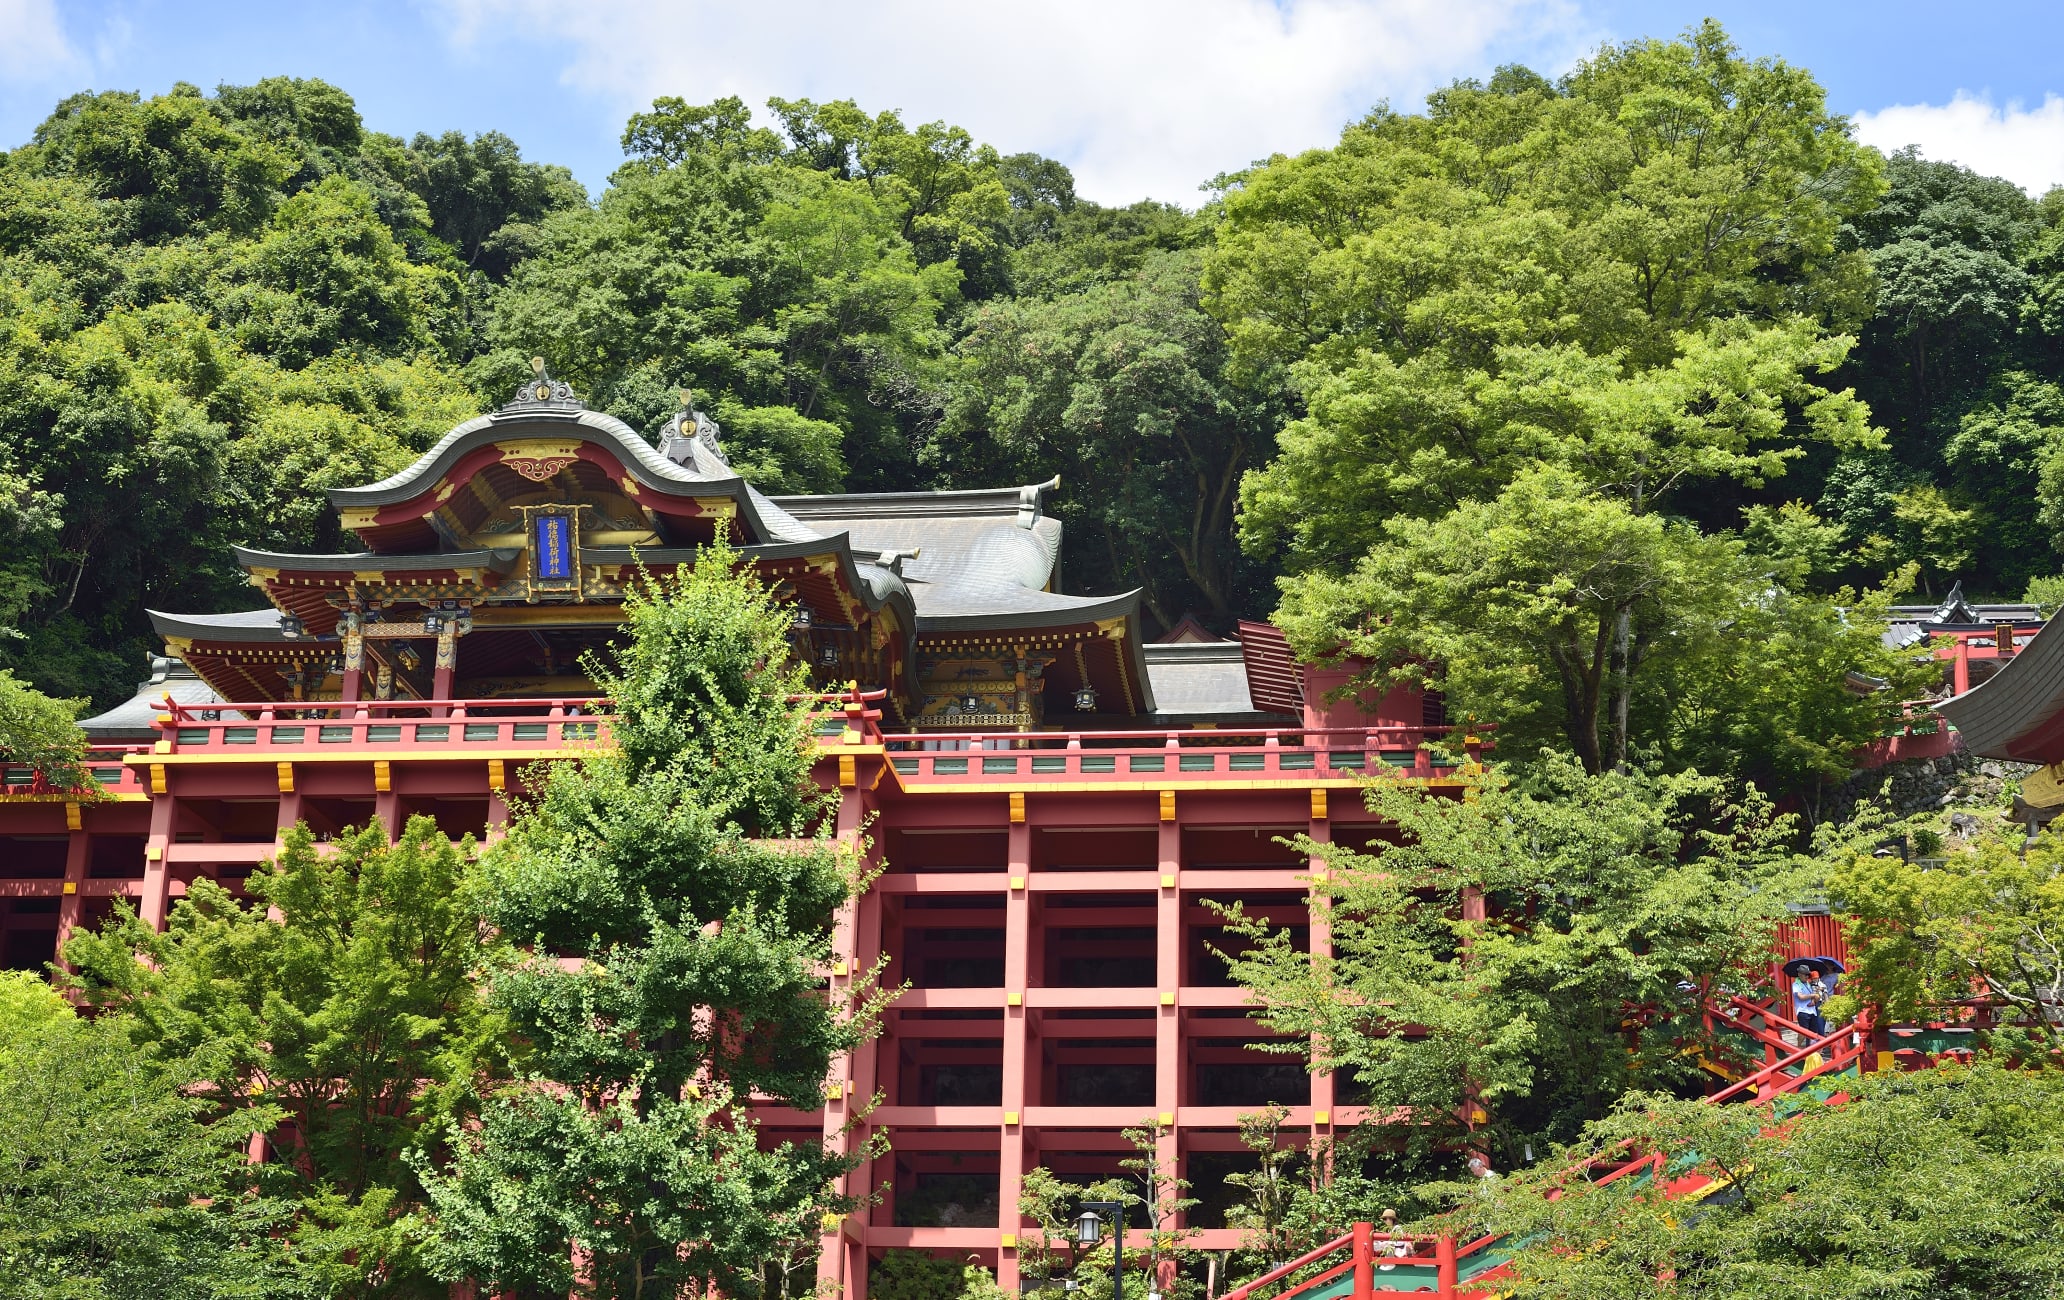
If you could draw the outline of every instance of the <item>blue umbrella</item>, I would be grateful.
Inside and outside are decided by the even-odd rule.
[[[1842,962],[1830,956],[1811,956],[1791,959],[1783,965],[1782,969],[1786,975],[1796,976],[1802,973],[1816,973],[1823,970],[1830,970],[1837,973],[1846,973],[1846,968]]]

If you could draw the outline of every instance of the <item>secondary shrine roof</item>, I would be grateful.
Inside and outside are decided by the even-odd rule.
[[[1967,749],[1980,756],[2043,764],[2064,762],[2064,632],[2057,631],[2054,618],[1985,682],[1934,707],[1956,727]]]

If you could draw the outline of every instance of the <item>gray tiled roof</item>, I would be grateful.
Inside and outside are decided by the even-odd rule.
[[[1154,691],[1158,712],[1163,717],[1251,715],[1258,721],[1267,716],[1256,710],[1250,697],[1244,655],[1239,641],[1192,643],[1155,643],[1143,647],[1146,669]]]
[[[152,677],[139,684],[133,697],[100,714],[82,720],[80,725],[92,741],[100,743],[143,742],[155,739],[159,734],[151,725],[159,703],[169,694],[176,703],[196,705],[220,703],[222,698],[179,659],[160,656],[152,658]]]

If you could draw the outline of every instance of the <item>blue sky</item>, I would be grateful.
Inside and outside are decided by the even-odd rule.
[[[1035,150],[1070,163],[1086,196],[1111,203],[1150,196],[1193,203],[1199,181],[1270,152],[1326,144],[1343,122],[1381,98],[1408,108],[1433,86],[1516,60],[1553,74],[1602,41],[1675,33],[1711,13],[1749,54],[1776,54],[1814,70],[1866,140],[1891,148],[1905,142],[2039,190],[2064,181],[2064,5],[2027,3],[1649,2],[1626,0],[1041,0],[1036,4],[926,0],[760,0],[752,5],[696,0],[337,0],[315,6],[237,0],[0,0],[0,144],[22,143],[61,95],[83,88],[161,91],[180,79],[210,88],[276,74],[323,77],[353,93],[369,126],[391,132],[504,129],[531,158],[564,163],[595,190],[620,158],[616,142],[626,114],[662,93],[700,101],[735,92],[757,106],[770,95],[857,98],[866,108],[899,107],[909,120],[954,120],[1006,151]]]

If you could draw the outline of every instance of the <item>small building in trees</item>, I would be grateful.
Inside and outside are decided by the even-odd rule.
[[[154,613],[166,650],[133,700],[88,721],[99,798],[41,788],[28,771],[9,772],[0,805],[0,955],[11,968],[40,969],[69,934],[126,897],[154,924],[200,875],[236,890],[298,821],[322,836],[426,813],[450,834],[494,835],[526,767],[607,740],[608,719],[581,667],[616,635],[626,584],[685,563],[721,536],[794,606],[793,642],[824,694],[818,779],[844,791],[839,831],[869,837],[883,871],[842,920],[834,982],[886,955],[890,981],[912,985],[813,1112],[763,1107],[767,1139],[815,1135],[850,1144],[849,1109],[880,1093],[865,1125],[894,1129],[894,1151],[853,1176],[856,1187],[888,1186],[882,1202],[827,1229],[822,1272],[858,1300],[871,1254],[907,1246],[982,1259],[1011,1290],[1019,1284],[1018,1185],[1035,1164],[1076,1180],[1116,1173],[1126,1127],[1158,1123],[1163,1156],[1202,1187],[1241,1166],[1238,1117],[1273,1101],[1289,1105],[1288,1127],[1320,1136],[1359,1117],[1347,1090],[1261,1049],[1269,1039],[1211,948],[1224,942],[1214,903],[1239,902],[1324,949],[1329,936],[1307,920],[1308,861],[1279,842],[1292,834],[1364,846],[1385,834],[1356,794],[1366,773],[1385,768],[1436,791],[1460,786],[1438,704],[1402,688],[1378,698],[1341,698],[1345,673],[1300,665],[1274,627],[1243,623],[1236,639],[1148,640],[1138,593],[1079,594],[1064,589],[1054,482],[984,490],[768,498],[729,468],[716,425],[689,405],[649,440],[540,371],[503,408],[461,424],[399,474],[329,495],[355,551],[317,556],[236,550],[258,598],[247,611]],[[1235,1235],[1208,1208],[1197,1211],[1201,1247],[1231,1247]]]

